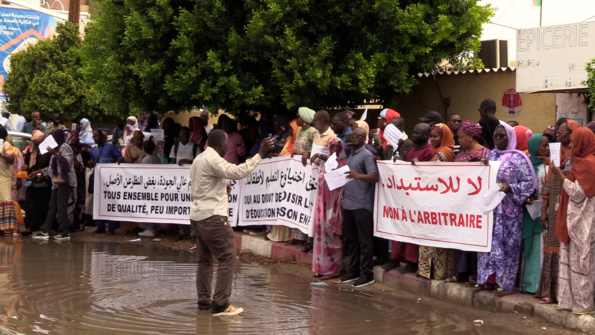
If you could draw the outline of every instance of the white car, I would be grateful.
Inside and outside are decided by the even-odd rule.
[[[13,145],[17,147],[22,152],[31,142],[31,134],[21,132],[9,131],[8,130],[8,134],[11,138],[13,142]]]

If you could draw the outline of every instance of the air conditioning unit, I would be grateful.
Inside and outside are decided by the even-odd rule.
[[[478,55],[481,60],[486,68],[493,68],[508,67],[508,41],[496,39],[497,40],[491,40],[481,41],[481,46]]]

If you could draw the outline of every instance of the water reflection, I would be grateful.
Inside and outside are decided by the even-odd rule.
[[[467,318],[455,312],[448,312],[386,294],[327,288],[314,288],[309,286],[310,279],[284,272],[276,271],[249,264],[238,264],[235,274],[232,301],[246,310],[241,317],[211,317],[209,312],[196,310],[195,256],[184,252],[166,251],[133,244],[64,242],[0,239],[0,332],[34,334],[186,334],[190,333],[211,334],[239,333],[244,334],[326,334],[367,333],[387,334],[494,334],[502,332],[489,327],[475,328]]]

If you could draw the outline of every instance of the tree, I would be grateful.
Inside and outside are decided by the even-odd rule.
[[[7,107],[8,111],[27,115],[33,111],[39,111],[44,119],[50,119],[53,113],[60,113],[63,119],[77,119],[83,115],[87,117],[98,114],[98,108],[92,97],[88,93],[88,85],[84,82],[82,74],[79,72],[81,65],[78,49],[82,41],[79,35],[78,25],[67,22],[57,26],[55,35],[52,39],[42,40],[25,50],[11,56],[11,70],[3,88],[6,95]]]
[[[435,64],[445,59],[455,62],[472,59],[469,54],[478,49],[482,23],[486,22],[493,12],[489,6],[479,6],[476,0],[334,0],[324,1],[260,0],[196,1],[150,0],[144,3],[133,0],[99,0],[99,12],[87,35],[88,50],[99,50],[85,67],[88,73],[103,73],[105,77],[93,76],[93,87],[112,97],[110,103],[119,110],[135,106],[160,110],[177,110],[187,107],[205,105],[235,113],[250,109],[267,113],[293,110],[302,105],[318,108],[359,104],[368,98],[389,101],[400,94],[407,93],[416,82],[415,74],[433,68]]]
[[[589,93],[587,97],[588,105],[588,109],[592,111],[593,110],[595,110],[595,59],[593,59],[588,63],[586,65],[586,69],[588,73],[588,80],[582,83],[584,84],[588,87]]]

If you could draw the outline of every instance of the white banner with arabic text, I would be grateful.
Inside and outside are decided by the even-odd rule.
[[[489,167],[478,162],[464,163],[441,163],[427,162],[419,163],[415,166],[407,162],[378,161],[380,179],[376,189],[376,199],[374,215],[375,221],[374,236],[426,246],[456,249],[470,251],[489,252],[491,248],[493,217],[492,213],[484,214],[475,205],[487,191],[496,184],[496,179],[499,163],[490,162]]]

